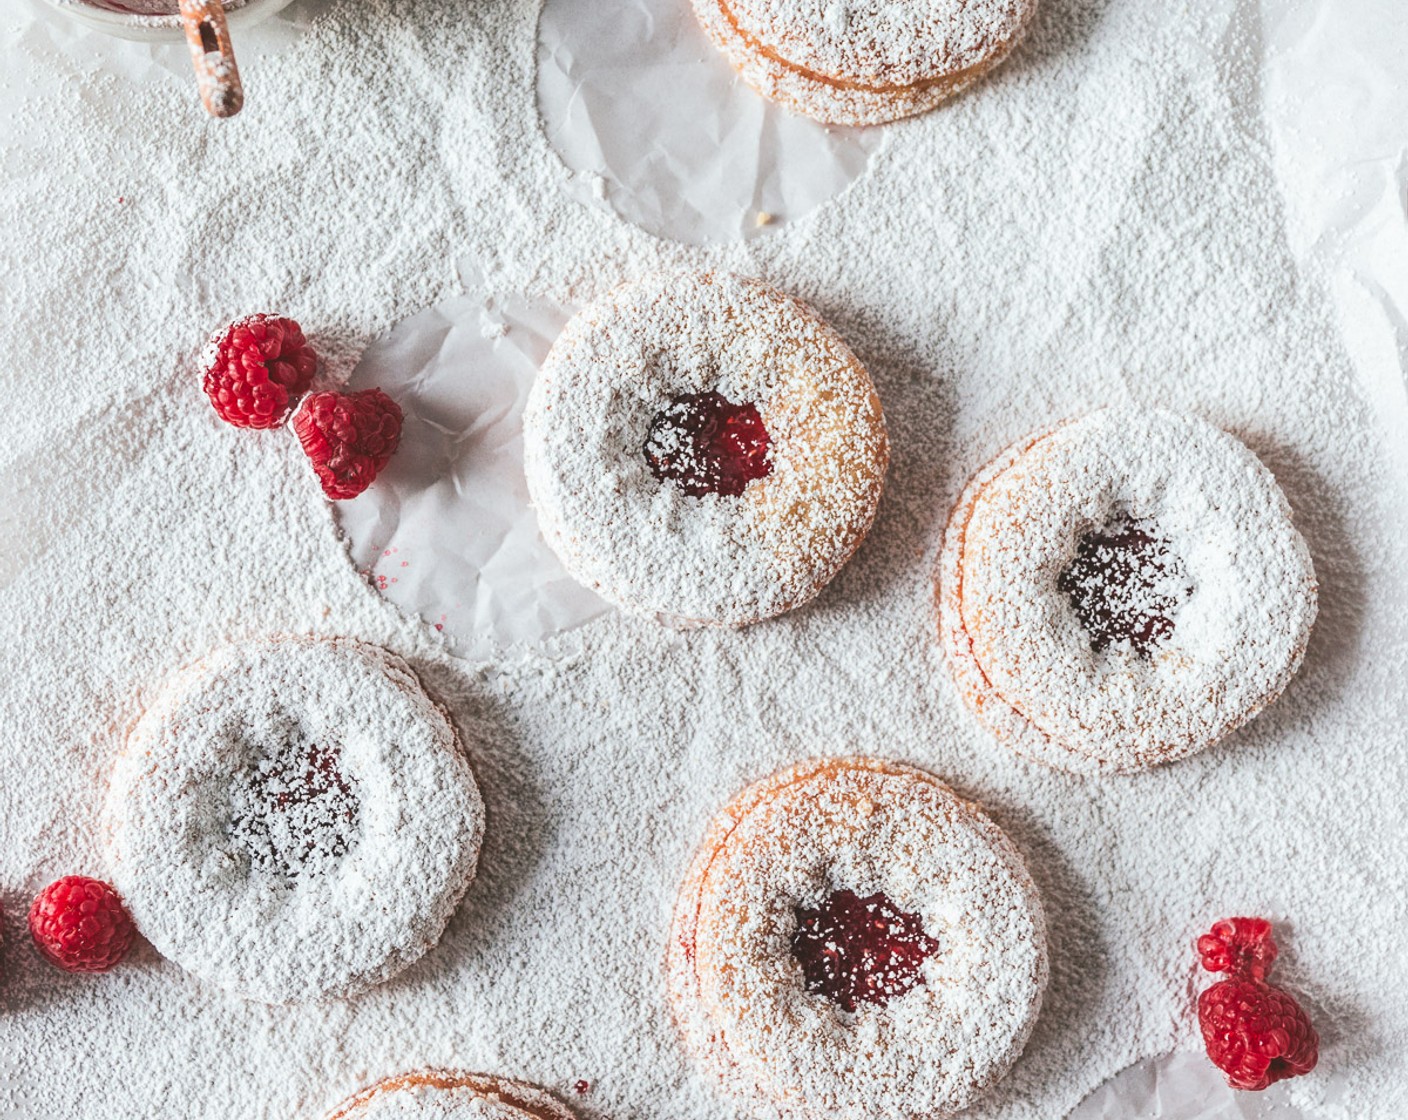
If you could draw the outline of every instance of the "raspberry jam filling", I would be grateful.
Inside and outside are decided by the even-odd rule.
[[[839,890],[828,897],[819,908],[796,908],[797,928],[790,943],[793,955],[802,968],[806,991],[826,997],[848,1012],[854,1012],[860,1002],[882,1005],[924,983],[922,964],[940,948],[937,941],[925,933],[919,914],[902,911],[882,892],[862,898],[850,890]]]
[[[360,800],[353,782],[340,771],[341,748],[300,742],[272,756],[261,757],[234,783],[229,833],[234,843],[247,855],[254,870],[291,881],[303,875],[316,874],[350,850],[360,816]]]
[[[1079,542],[1075,557],[1058,579],[1058,588],[1067,596],[1096,653],[1125,643],[1138,655],[1145,657],[1174,634],[1176,610],[1193,591],[1182,563],[1152,521],[1120,518],[1099,530],[1086,533]]]
[[[643,453],[656,479],[677,484],[687,496],[700,497],[709,494],[737,496],[743,493],[749,482],[766,477],[771,471],[770,438],[756,407],[753,403],[732,404],[716,391],[676,397],[652,419]]]

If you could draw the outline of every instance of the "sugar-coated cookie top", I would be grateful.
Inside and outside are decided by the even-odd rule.
[[[898,87],[931,80],[977,66],[1006,48],[1020,34],[1036,9],[1036,0],[718,0],[741,34],[787,63],[839,82],[857,82],[873,88]]]
[[[863,367],[836,333],[803,304],[762,283],[720,273],[660,274],[626,285],[574,317],[553,347],[533,388],[525,416],[525,464],[543,532],[573,576],[629,609],[694,622],[742,625],[806,602],[835,574],[863,538],[876,511],[888,458],[888,442],[878,399]],[[692,496],[652,475],[644,450],[654,417],[680,396],[716,392],[731,403],[756,405],[770,438],[770,471],[737,496]]]
[[[137,724],[115,768],[108,801],[113,878],[142,933],[167,957],[223,988],[271,1003],[345,995],[387,979],[433,946],[474,875],[484,824],[483,804],[452,725],[400,659],[366,644],[345,640],[279,639],[226,648],[179,673]]]

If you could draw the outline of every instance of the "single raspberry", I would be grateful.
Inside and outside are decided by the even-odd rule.
[[[1229,978],[1202,992],[1198,1002],[1200,1026],[1209,1057],[1228,1077],[1229,1085],[1238,1089],[1261,1090],[1278,1081],[1312,1071],[1318,1059],[1318,1037],[1303,1010],[1290,995],[1264,982]]]
[[[354,393],[321,392],[309,396],[293,419],[293,427],[320,480],[325,494],[335,500],[352,498],[363,492],[386,465],[398,446],[402,425],[402,411],[394,401],[378,388]]]
[[[1264,980],[1276,958],[1278,951],[1272,936],[1270,923],[1264,919],[1243,917],[1223,920],[1214,924],[1211,931],[1198,939],[1197,948],[1203,967],[1209,971],[1260,981]]]
[[[203,388],[220,418],[237,427],[267,429],[280,425],[312,382],[317,363],[316,355],[308,344],[298,323],[287,318],[258,314],[235,321],[213,339],[213,352],[204,377]]]
[[[79,876],[68,876],[55,881],[38,894],[29,911],[28,922],[32,937],[39,951],[55,965],[69,972],[104,972],[116,965],[129,950],[135,934],[134,924],[114,889],[100,880]]]
[[[1264,980],[1278,954],[1269,923],[1261,919],[1235,918],[1215,923],[1211,932],[1198,939],[1198,951],[1205,969],[1232,974],[1201,993],[1198,1003],[1199,1023],[1210,1060],[1227,1075],[1231,1087],[1259,1091],[1280,1080],[1310,1072],[1318,1061],[1318,1037],[1307,1016],[1293,997]]]

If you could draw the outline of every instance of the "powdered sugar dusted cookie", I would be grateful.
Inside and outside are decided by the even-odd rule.
[[[439,1070],[421,1070],[388,1077],[359,1092],[335,1108],[326,1120],[573,1120],[572,1112],[542,1089],[522,1082],[481,1075]]]
[[[1299,665],[1316,615],[1317,586],[1309,552],[1274,477],[1240,441],[1196,418],[1165,411],[1123,407],[1105,409],[1010,447],[971,480],[949,520],[937,580],[941,640],[958,687],[984,723],[1019,753],[1076,772],[1132,771],[1176,759],[1207,747],[1250,718],[1279,695]]]
[[[864,368],[836,333],[803,304],[760,282],[719,273],[658,275],[623,287],[573,318],[554,345],[532,390],[525,415],[525,459],[528,483],[545,537],[573,576],[626,609],[684,623],[743,625],[801,605],[818,593],[860,545],[875,515],[888,461],[888,443],[879,402]]]
[[[179,673],[135,727],[115,768],[108,801],[112,876],[139,929],[161,953],[221,988],[274,1003],[350,994],[393,976],[433,947],[474,875],[484,824],[483,803],[453,727],[399,657],[356,641],[287,638],[225,649]]]
[[[1037,9],[1034,0],[782,0],[693,0],[696,13],[706,32],[751,87],[799,113],[833,124],[864,125],[889,121],[923,112],[968,87],[1005,58],[1019,41]]]
[[[803,762],[747,788],[713,821],[680,890],[667,955],[670,1002],[688,1048],[732,1095],[763,1100],[789,1114],[857,1120],[950,1116],[967,1107],[1006,1072],[1021,1052],[1038,1015],[1048,972],[1044,920],[1037,891],[1017,851],[999,827],[928,772],[865,757]]]

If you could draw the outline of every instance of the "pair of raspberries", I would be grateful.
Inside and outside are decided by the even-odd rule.
[[[219,416],[234,426],[259,429],[279,427],[293,413],[292,426],[327,495],[332,500],[353,498],[365,490],[386,465],[399,444],[403,418],[401,408],[379,388],[353,393],[315,392],[298,403],[311,386],[318,360],[297,322],[287,318],[258,314],[235,321],[213,339],[202,386]]]

